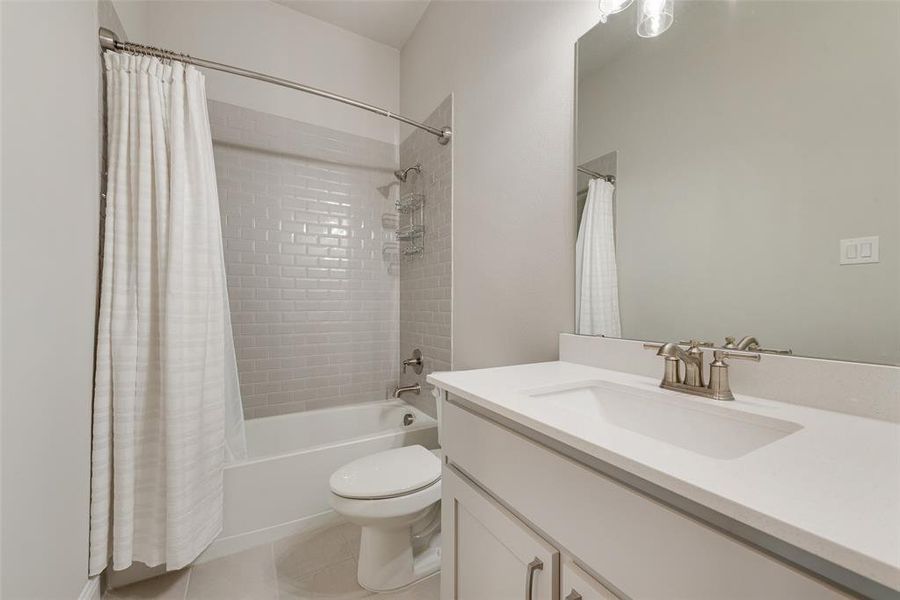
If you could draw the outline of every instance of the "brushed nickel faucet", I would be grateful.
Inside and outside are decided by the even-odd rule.
[[[393,394],[393,398],[400,398],[400,395],[407,392],[412,392],[418,395],[421,391],[421,387],[419,383],[416,383],[411,385],[405,386],[397,386],[394,390]]]
[[[710,364],[708,385],[704,383],[704,367],[703,348],[710,348],[711,344],[693,340],[686,342],[688,349],[684,351],[678,343],[672,342],[661,344],[644,343],[643,348],[657,350],[657,355],[663,357],[665,361],[664,375],[659,387],[717,400],[734,400],[734,396],[730,388],[727,358],[760,361],[760,354],[720,348],[713,348],[713,359]],[[681,363],[685,365],[685,377],[681,377]]]
[[[759,348],[759,341],[753,336],[745,336],[738,342],[736,342],[736,338],[732,336],[725,337],[725,344],[723,347],[727,349],[735,349],[744,351],[749,350],[755,350]]]

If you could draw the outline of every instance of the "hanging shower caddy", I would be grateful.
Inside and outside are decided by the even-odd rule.
[[[399,217],[399,221],[395,236],[400,244],[400,254],[409,257],[419,255],[424,252],[424,238],[425,230],[424,213],[425,195],[420,193],[407,193],[396,200],[396,207]]]

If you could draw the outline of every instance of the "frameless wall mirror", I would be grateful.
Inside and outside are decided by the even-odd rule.
[[[734,343],[797,355],[900,365],[900,3],[873,1],[675,1],[673,25],[661,36],[649,39],[637,36],[634,10],[617,13],[585,34],[577,43],[577,173],[576,333],[659,341],[699,339],[721,346],[732,336]]]

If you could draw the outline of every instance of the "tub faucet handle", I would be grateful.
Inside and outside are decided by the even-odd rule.
[[[402,362],[402,372],[406,374],[407,367],[412,366],[415,373],[417,374],[421,374],[423,369],[423,359],[421,350],[417,348],[413,350],[411,358],[405,359]]]

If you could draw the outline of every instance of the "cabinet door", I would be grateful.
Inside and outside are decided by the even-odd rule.
[[[567,561],[562,568],[562,574],[561,593],[564,600],[618,600],[617,596],[597,580],[573,563]]]
[[[451,467],[444,464],[442,476],[442,582],[441,599],[449,600],[558,600],[559,566],[559,552],[513,515],[466,480]]]

